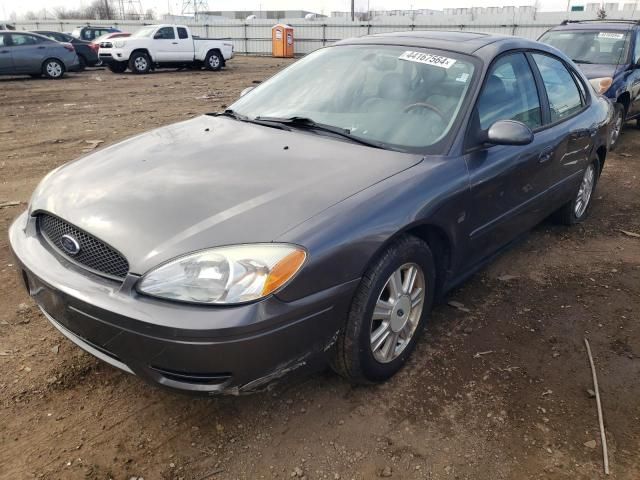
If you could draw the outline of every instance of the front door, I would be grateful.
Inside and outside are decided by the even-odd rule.
[[[533,71],[525,54],[519,52],[505,55],[497,59],[490,69],[474,111],[467,143],[469,149],[466,158],[470,179],[471,202],[468,210],[467,233],[470,247],[468,256],[463,263],[473,265],[485,259],[498,249],[529,229],[547,215],[551,201],[543,195],[549,185],[551,164],[547,159],[554,146],[542,131],[546,115]],[[480,133],[486,130],[498,120],[517,120],[529,126],[535,133],[533,142],[526,146],[490,146],[482,145]]]
[[[175,57],[175,53],[179,43],[177,42],[174,27],[163,27],[158,29],[154,36],[154,49],[156,53],[156,58],[152,59],[155,61],[162,62],[173,62]]]

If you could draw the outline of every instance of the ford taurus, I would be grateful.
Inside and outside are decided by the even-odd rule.
[[[426,31],[376,35],[343,41],[306,56],[242,96],[226,111],[199,117],[142,134],[62,166],[47,175],[34,192],[27,210],[10,227],[10,242],[27,289],[52,324],[77,345],[110,364],[152,382],[177,389],[211,393],[243,393],[263,388],[288,373],[330,363],[341,374],[356,383],[381,382],[398,372],[412,352],[435,301],[550,214],[569,226],[585,220],[607,154],[612,105],[592,89],[587,79],[564,54],[549,46],[523,39],[471,33]]]

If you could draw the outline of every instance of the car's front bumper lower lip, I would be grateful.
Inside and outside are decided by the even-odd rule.
[[[9,230],[10,244],[29,292],[51,323],[64,335],[83,349],[111,365],[160,385],[193,392],[236,394],[260,389],[293,370],[326,362],[326,356],[345,317],[357,280],[330,289],[293,302],[284,302],[273,296],[256,303],[234,307],[211,307],[180,304],[152,299],[138,294],[133,287],[137,276],[130,275],[122,285],[99,277],[66,260],[50,248],[37,234],[34,220],[25,213],[16,220]]]

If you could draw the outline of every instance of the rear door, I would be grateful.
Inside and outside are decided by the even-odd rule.
[[[174,57],[175,61],[194,61],[194,43],[189,31],[186,27],[179,26],[176,28],[177,32],[177,38],[176,40],[177,44],[174,52],[175,56]]]
[[[11,40],[10,34],[6,33],[0,35],[0,74],[8,74],[14,72],[13,61],[10,48]]]
[[[50,46],[59,45],[56,42],[29,34],[25,33],[11,33],[12,45],[10,48],[14,66],[16,73],[36,73],[41,71],[43,61],[48,57],[48,50]]]
[[[521,52],[504,54],[495,60],[489,70],[475,108],[469,127],[466,160],[470,176],[471,200],[466,223],[470,248],[464,263],[468,265],[476,264],[537,223],[548,214],[549,204],[544,194],[548,186],[550,164],[544,162],[542,156],[550,137],[542,131],[548,115],[532,69],[527,56]],[[482,133],[498,120],[517,120],[529,126],[534,132],[534,142],[525,146],[494,145],[489,147],[481,143]]]
[[[547,153],[541,160],[547,176],[546,182],[549,196],[557,206],[572,198],[581,179],[581,175],[587,165],[593,148],[594,138],[597,130],[596,121],[588,107],[587,87],[582,82],[574,71],[559,58],[543,52],[534,52],[529,55],[542,84],[543,102],[547,103],[549,108],[548,124],[539,136],[544,139],[544,143]]]

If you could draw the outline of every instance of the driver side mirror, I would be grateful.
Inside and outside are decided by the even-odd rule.
[[[244,89],[240,92],[240,97],[242,97],[254,89],[256,87],[251,86]]]
[[[534,140],[534,135],[532,131],[528,126],[521,122],[512,120],[499,120],[494,123],[484,132],[482,140],[486,143],[494,145],[504,145],[521,146],[530,144]]]

